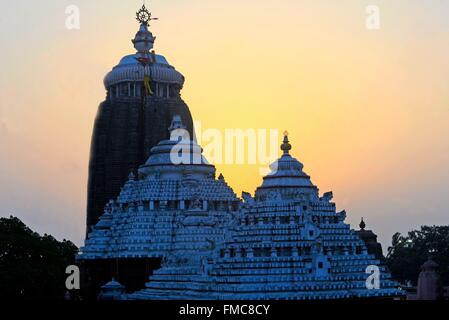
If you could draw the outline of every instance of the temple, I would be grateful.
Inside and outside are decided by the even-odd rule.
[[[281,148],[282,156],[270,166],[271,171],[252,195],[244,192],[239,199],[221,174],[217,177],[216,169],[202,154],[202,148],[195,141],[190,113],[179,94],[185,79],[164,58],[151,51],[155,39],[148,29],[151,15],[144,6],[137,14],[141,27],[133,42],[138,53],[125,57],[106,77],[107,99],[100,107],[94,130],[89,182],[88,233],[77,259],[83,270],[83,287],[88,293],[86,297],[108,300],[158,300],[171,299],[200,300],[204,299],[229,300],[293,299],[300,300],[370,298],[400,298],[404,295],[383,264],[374,233],[366,231],[364,221],[360,231],[352,230],[346,222],[346,212],[336,210],[332,192],[322,194],[303,170],[303,164],[290,154],[292,148],[286,131]],[[377,270],[376,278],[371,282],[372,270]]]
[[[121,187],[126,181],[130,172],[135,171],[148,157],[150,149],[163,139],[168,139],[167,129],[174,115],[180,115],[190,134],[193,135],[193,121],[188,107],[181,98],[180,92],[184,84],[184,76],[171,66],[163,56],[155,53],[153,47],[156,39],[150,31],[149,24],[153,19],[150,12],[144,6],[137,13],[137,19],[141,25],[132,42],[137,53],[124,56],[120,61],[106,76],[104,80],[104,85],[106,89],[106,100],[99,106],[92,137],[89,170],[87,216],[87,233],[91,231],[91,227],[97,223],[99,217],[108,201],[117,197]]]
[[[281,148],[284,154],[270,166],[272,172],[264,178],[254,197],[247,193],[243,195],[244,201],[240,201],[221,176],[216,180],[215,169],[201,154],[201,147],[173,133],[184,128],[179,117],[174,117],[170,130],[172,139],[162,141],[153,149],[146,163],[139,168],[137,176],[131,175],[117,199],[108,204],[99,222],[89,235],[78,259],[84,260],[132,258],[136,259],[161,258],[161,265],[150,276],[143,289],[120,294],[115,298],[124,300],[199,299],[299,299],[394,298],[403,295],[379,259],[369,252],[363,240],[345,222],[346,212],[337,212],[330,192],[319,195],[318,189],[303,170],[303,165],[289,154],[291,147],[286,134]],[[377,266],[380,272],[379,289],[368,289],[366,283],[368,275],[366,271],[369,266]],[[173,148],[190,151],[184,162],[175,165]],[[119,281],[126,278],[118,269],[114,277]]]

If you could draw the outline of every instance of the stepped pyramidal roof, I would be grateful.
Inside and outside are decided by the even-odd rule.
[[[110,201],[100,219],[89,235],[78,260],[158,257],[162,259],[161,267],[151,275],[144,289],[133,293],[121,294],[118,298],[127,300],[172,299],[332,299],[398,297],[403,295],[381,262],[368,252],[366,245],[345,221],[346,211],[337,212],[330,191],[320,196],[318,189],[303,170],[303,164],[290,155],[291,146],[286,133],[281,148],[283,155],[270,166],[272,172],[264,178],[254,197],[245,192],[239,200],[221,175],[216,179],[216,170],[202,155],[202,149],[194,142],[173,133],[183,129],[180,117],[175,116],[170,128],[171,138],[162,141],[152,149],[147,162],[139,168],[137,175],[131,174],[117,199]],[[174,148],[189,151],[182,161],[173,161]],[[366,285],[372,268],[378,271],[376,287]]]

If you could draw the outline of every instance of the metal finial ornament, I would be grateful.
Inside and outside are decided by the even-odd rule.
[[[366,223],[365,223],[363,218],[362,218],[360,223],[359,226],[362,231],[365,230],[366,227]]]
[[[288,133],[286,130],[284,133],[284,138],[282,146],[281,144],[281,149],[284,153],[285,154],[289,154],[289,152],[292,148],[291,143],[290,145],[288,137]]]
[[[147,8],[146,8],[145,3],[140,10],[136,12],[136,19],[142,24],[149,26],[149,22],[153,20],[158,20],[158,18],[152,18],[151,13]]]

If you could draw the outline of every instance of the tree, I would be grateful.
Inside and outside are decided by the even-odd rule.
[[[11,216],[10,218],[0,218],[0,299],[63,299],[65,291],[65,279],[66,277],[65,270],[67,266],[73,264],[75,255],[79,249],[71,242],[64,239],[61,243],[49,235],[41,236],[30,229],[19,219]]]
[[[409,281],[416,286],[419,274],[421,270],[421,266],[430,256],[435,262],[439,264],[441,277],[444,285],[449,285],[449,226],[422,226],[420,230],[415,230],[408,232],[408,236],[404,236],[399,233],[394,234],[392,240],[392,246],[388,248],[388,252],[386,260],[389,268],[394,278],[402,283],[406,283]]]

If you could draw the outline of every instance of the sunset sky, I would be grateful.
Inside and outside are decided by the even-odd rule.
[[[379,236],[385,251],[394,231],[405,232],[425,224],[449,224],[449,11],[449,1],[435,0],[276,0],[147,0],[147,5],[160,20],[152,23],[151,30],[156,37],[155,50],[187,77],[182,96],[189,106],[195,120],[201,122],[202,129],[271,129],[288,130],[293,147],[292,154],[302,162],[321,192],[333,191],[337,208],[348,212],[348,222],[357,227],[361,217]],[[84,238],[88,164],[91,133],[98,104],[106,97],[102,79],[123,56],[134,52],[131,41],[139,27],[134,15],[143,2],[138,0],[38,0],[1,1],[0,40],[0,216],[16,215],[34,230],[72,240],[79,246]],[[261,182],[258,165],[217,165],[218,170],[239,195],[244,190],[252,193]],[[81,30],[68,30],[65,25],[67,6],[72,4],[80,7]],[[377,5],[380,9],[380,30],[368,30],[365,25],[367,5]]]

